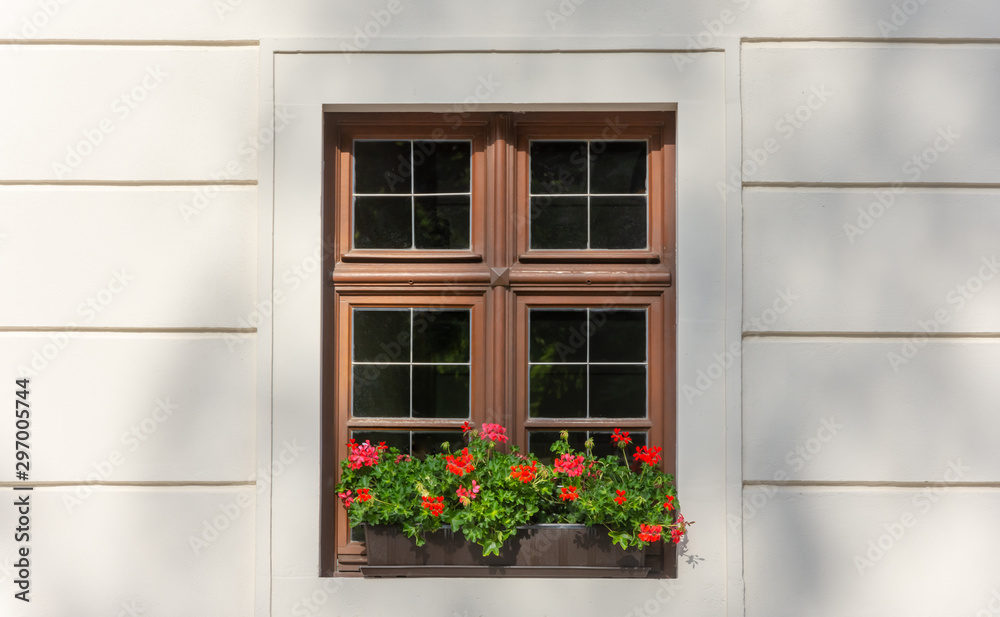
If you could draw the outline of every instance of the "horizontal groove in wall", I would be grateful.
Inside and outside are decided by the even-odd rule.
[[[744,487],[751,486],[800,487],[807,488],[811,487],[878,488],[892,488],[915,489],[944,487],[949,488],[1000,488],[1000,481],[992,482],[905,482],[883,481],[780,481],[755,480],[743,480]]]
[[[918,190],[933,189],[1000,189],[1000,183],[985,183],[931,182],[918,183],[910,182],[828,182],[824,183],[818,182],[773,182],[755,181],[743,183],[743,188],[748,189],[898,189],[914,189]]]
[[[227,40],[183,40],[99,39],[58,39],[0,38],[0,45],[68,46],[157,46],[180,47],[259,47],[260,41],[251,39]]]
[[[91,327],[31,326],[0,326],[0,333],[37,333],[60,332],[99,333],[167,333],[190,334],[219,334],[240,333],[253,334],[257,333],[257,328],[226,328],[216,327],[194,328],[170,327]]]
[[[878,339],[900,339],[925,337],[933,339],[951,339],[1000,338],[1000,332],[947,332],[929,333],[921,331],[917,332],[848,332],[826,331],[810,331],[792,332],[786,331],[764,332],[743,332],[743,338],[747,339],[756,338],[855,338]]]
[[[98,180],[0,180],[0,186],[79,186],[142,187],[183,187],[210,186],[254,186],[258,185],[258,180],[195,180],[173,181],[140,180],[130,181]]]
[[[397,49],[361,50],[338,48],[311,50],[274,50],[275,55],[345,54],[358,55],[391,55],[474,54],[589,54],[595,53],[612,54],[637,53],[681,53],[685,54],[702,53],[717,53],[726,51],[721,47],[679,48],[665,48],[650,46],[633,45],[625,47],[578,47],[570,48],[534,47],[526,44],[522,47],[478,47],[464,46],[433,48],[414,48],[410,46]],[[347,43],[348,39],[336,39],[330,43],[332,45],[341,40]],[[439,44],[446,45],[446,40]],[[541,40],[547,42],[548,38]]]
[[[29,488],[95,486],[120,487],[209,487],[252,486],[256,485],[256,481],[33,481],[27,482],[20,481],[16,482],[0,482],[0,488]]]
[[[962,38],[940,37],[906,37],[892,38],[870,37],[746,37],[741,39],[742,44],[786,44],[790,47],[826,47],[831,43],[844,44],[851,44],[856,46],[887,45],[1000,45],[1000,38]]]

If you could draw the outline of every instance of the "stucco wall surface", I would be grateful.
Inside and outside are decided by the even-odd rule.
[[[505,614],[919,616],[1000,614],[1000,567],[995,557],[1000,461],[996,453],[1000,312],[1000,118],[1000,4],[991,1],[851,0],[703,0],[696,2],[562,0],[458,1],[180,0],[172,2],[6,0],[0,13],[0,363],[11,403],[17,376],[32,379],[32,603],[17,601],[13,449],[0,450],[0,614],[29,616],[350,615],[501,615]],[[299,343],[297,320],[315,318],[317,237],[283,235],[315,225],[321,104],[386,102],[408,87],[405,104],[459,104],[469,88],[417,62],[394,77],[375,71],[350,83],[323,81],[313,99],[281,99],[287,88],[315,80],[319,58],[270,62],[271,39],[307,39],[357,69],[377,50],[604,50],[608,73],[557,73],[538,58],[503,79],[512,84],[498,104],[619,102],[615,89],[633,88],[633,102],[678,103],[657,98],[684,82],[713,94],[679,105],[679,112],[708,118],[708,135],[682,134],[681,164],[697,152],[715,151],[702,168],[682,174],[680,273],[708,273],[702,280],[677,279],[686,352],[679,360],[680,454],[690,465],[681,481],[699,520],[679,580],[659,583],[596,581],[380,581],[317,579],[318,465],[316,342]],[[673,50],[668,64],[617,75],[615,49]],[[13,443],[14,418],[4,415],[0,442]],[[543,101],[531,96],[548,88],[573,99]],[[308,154],[281,157],[282,140]],[[289,298],[275,308],[275,289]]]

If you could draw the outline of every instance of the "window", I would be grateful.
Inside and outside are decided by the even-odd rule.
[[[671,277],[674,269],[674,113],[673,112],[501,114],[325,114],[324,232],[336,242],[326,264],[330,277],[324,292],[322,562],[324,575],[354,571],[364,562],[363,545],[348,526],[333,489],[348,439],[381,441],[417,455],[435,452],[442,441],[460,442],[463,422],[505,424],[514,443],[545,458],[560,429],[567,429],[578,447],[590,436],[610,453],[610,431],[617,426],[630,430],[638,443],[663,447],[667,472],[675,460],[674,399],[675,302]]]

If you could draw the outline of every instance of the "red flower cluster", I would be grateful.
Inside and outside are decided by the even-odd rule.
[[[568,453],[560,456],[554,462],[554,469],[556,473],[565,473],[570,477],[582,475],[584,456],[574,456]]]
[[[456,493],[458,496],[461,503],[466,506],[470,504],[472,500],[476,498],[476,496],[480,490],[480,487],[475,480],[473,480],[471,489],[467,489],[464,487],[460,486],[456,489]]]
[[[502,425],[486,423],[482,425],[481,436],[482,440],[488,440],[496,442],[508,443],[508,438],[505,434],[506,430]]]
[[[452,455],[445,456],[447,463],[447,470],[460,477],[467,473],[472,472],[475,468],[473,464],[473,456],[468,453],[468,448],[464,448],[461,455],[456,456]]]
[[[463,432],[463,435],[473,430],[473,426],[469,421],[465,421],[461,427]]]
[[[671,530],[671,541],[676,544],[680,542],[683,536],[683,531],[679,529],[675,528]]]
[[[344,509],[347,509],[349,508],[354,499],[351,489],[337,494],[342,501]]]
[[[357,491],[357,497],[358,501],[363,503],[373,498],[370,494],[370,489],[366,488],[359,488]]]
[[[560,498],[564,501],[572,501],[578,498],[577,489],[575,486],[568,486],[566,487],[561,487],[561,493]]]
[[[530,466],[526,465],[517,465],[511,466],[512,477],[519,480],[523,483],[528,483],[533,480],[537,471],[537,462],[533,461]]]
[[[645,462],[651,467],[655,467],[660,461],[660,453],[663,449],[660,447],[651,447],[639,446],[636,448],[635,459]]]
[[[674,503],[675,497],[671,495],[666,496],[667,501],[662,505],[666,510],[671,511],[675,509]]]
[[[367,439],[363,444],[358,444],[352,439],[348,445],[351,451],[348,457],[349,465],[350,469],[359,469],[363,466],[375,466],[378,462],[378,449],[372,446]],[[384,447],[384,442],[380,447]]]
[[[638,535],[639,540],[646,542],[651,542],[658,541],[661,536],[661,530],[663,528],[659,525],[652,525],[640,524],[640,532]]]
[[[622,432],[619,428],[615,428],[612,437],[612,441],[616,444],[625,444],[620,447],[622,447],[631,443],[631,439],[628,431]]]
[[[626,495],[626,491],[622,490],[616,490],[617,495],[614,499],[619,505],[623,505],[627,500]]]
[[[422,507],[430,512],[433,516],[438,517],[441,515],[444,509],[443,496],[435,497],[422,496],[421,498],[423,502]]]

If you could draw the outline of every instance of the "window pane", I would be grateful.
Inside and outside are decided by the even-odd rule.
[[[353,359],[357,362],[409,362],[410,358],[409,342],[410,338],[410,312],[407,308],[402,310],[386,309],[354,309],[353,314]]]
[[[535,364],[529,368],[529,411],[531,417],[565,418],[570,417],[586,417],[587,406],[586,395],[586,365]]]
[[[459,141],[415,141],[413,145],[414,171],[414,193],[469,193],[471,189],[471,143]]]
[[[591,330],[589,360],[593,362],[646,362],[647,337],[646,310],[597,310],[591,309],[590,314]]]
[[[470,414],[470,373],[468,365],[414,365],[412,369],[413,373],[413,417],[426,418],[468,418]]]
[[[363,364],[353,366],[352,385],[352,415],[356,417],[406,417],[410,415],[410,367],[406,365],[387,365]]]
[[[414,323],[413,332],[413,362],[468,363],[471,357],[471,311],[467,309],[453,310],[427,310],[415,309],[413,315]]]
[[[590,175],[590,194],[625,194],[644,193],[646,189],[646,162],[647,146],[646,142],[622,141],[592,141],[590,145],[591,162]]]
[[[410,197],[356,197],[354,205],[354,248],[406,249],[412,247],[412,209]]]
[[[415,243],[417,249],[470,249],[470,196],[419,196],[414,198]]]
[[[590,244],[592,249],[642,249],[647,247],[647,202],[645,197],[591,197],[590,214]]]
[[[554,310],[534,309],[529,312],[529,361],[534,362],[586,362],[587,356],[587,334],[586,310]]]
[[[412,191],[409,177],[410,161],[410,141],[356,141],[354,145],[354,194],[408,194]]]
[[[535,194],[567,194],[587,192],[587,141],[566,141],[562,142],[532,141],[530,145],[530,193]]]
[[[423,458],[429,455],[437,454],[442,452],[441,446],[443,442],[449,442],[452,451],[461,450],[463,439],[461,431],[416,431],[411,433],[412,445],[411,454],[418,458]]]
[[[642,365],[609,365],[591,364],[589,368],[589,416],[608,418],[637,418],[646,416],[646,367]]]
[[[587,249],[587,197],[559,197],[543,196],[531,198],[530,245],[532,249]]]

